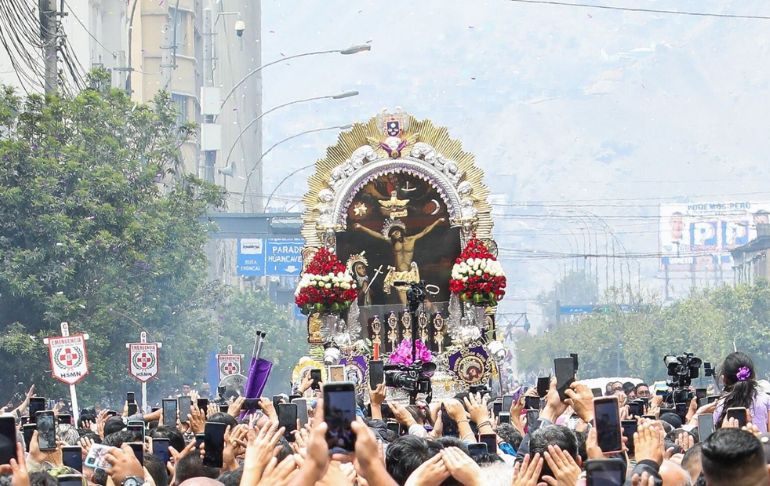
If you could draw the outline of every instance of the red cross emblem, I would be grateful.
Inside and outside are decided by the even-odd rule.
[[[238,368],[234,362],[231,361],[227,361],[223,366],[223,371],[228,375],[235,374],[238,370]]]
[[[148,367],[153,361],[152,357],[148,356],[147,352],[143,352],[136,358],[136,362],[140,365],[140,367],[144,369]]]
[[[65,348],[63,353],[59,357],[59,361],[64,364],[68,367],[72,367],[73,364],[79,359],[79,355],[77,351],[71,348]]]

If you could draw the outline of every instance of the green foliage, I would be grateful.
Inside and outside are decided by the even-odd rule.
[[[573,351],[580,354],[580,376],[584,378],[618,375],[618,359],[620,376],[637,376],[646,380],[663,379],[665,375],[662,359],[664,355],[691,352],[705,360],[717,364],[733,349],[733,345],[752,356],[762,376],[768,376],[770,369],[770,288],[765,281],[753,286],[722,287],[696,293],[667,307],[646,304],[639,313],[612,312],[585,316],[573,323],[566,323],[544,334],[522,337],[517,343],[519,370],[537,372],[550,370],[554,357],[567,356]]]
[[[543,311],[548,327],[552,327],[556,324],[555,317],[558,305],[580,305],[597,304],[599,301],[599,291],[595,281],[588,274],[583,271],[572,271],[559,280],[550,291],[542,293],[536,298]]]
[[[124,343],[138,340],[140,330],[148,330],[150,340],[159,340],[185,330],[194,336],[210,327],[212,317],[201,311],[211,305],[212,288],[206,284],[205,249],[207,228],[201,217],[209,207],[221,204],[222,191],[193,177],[180,174],[180,147],[191,133],[188,126],[176,127],[174,109],[167,95],[159,95],[151,105],[135,105],[121,90],[87,89],[73,98],[31,96],[24,100],[5,87],[0,94],[0,298],[0,375],[5,383],[36,382],[41,393],[52,397],[66,394],[63,386],[52,383],[43,337],[59,334],[59,322],[68,321],[72,332],[87,332],[91,374],[80,388],[85,399],[103,397],[132,385],[126,376],[127,354]],[[172,345],[165,348],[165,367],[173,369],[175,357]],[[203,350],[187,348],[179,353],[193,354]],[[159,177],[173,181],[164,185],[158,183]],[[92,86],[101,86],[97,72]]]

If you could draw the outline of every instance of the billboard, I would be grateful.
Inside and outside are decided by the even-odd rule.
[[[747,243],[756,237],[756,225],[770,222],[770,202],[739,202],[709,202],[670,204],[660,205],[659,230],[659,249],[661,256],[661,266],[671,271],[711,271],[722,265],[732,266],[730,250]]]

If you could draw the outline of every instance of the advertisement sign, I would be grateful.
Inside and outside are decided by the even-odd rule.
[[[237,243],[238,250],[237,255],[237,265],[236,269],[238,275],[247,276],[264,276],[265,264],[264,243],[264,239],[239,239]]]
[[[129,351],[129,374],[141,382],[146,382],[158,375],[159,369],[159,355],[157,343],[129,343],[128,347]]]
[[[732,265],[730,250],[747,243],[756,237],[756,225],[770,222],[770,202],[714,202],[671,204],[660,205],[659,234],[659,247],[661,255],[661,265],[671,271],[704,271],[713,270],[721,265]]]
[[[85,339],[81,333],[77,335],[48,338],[49,355],[52,369],[52,376],[56,379],[62,382],[70,385],[74,385],[81,381],[89,372],[87,359]]]
[[[217,354],[217,363],[219,371],[219,379],[220,381],[225,377],[230,375],[241,374],[242,364],[242,355],[238,354]]]

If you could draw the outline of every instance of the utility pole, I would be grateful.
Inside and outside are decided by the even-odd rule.
[[[58,48],[57,43],[59,27],[59,23],[57,18],[58,14],[56,0],[38,0],[38,4],[41,28],[41,38],[43,46],[43,52],[45,72],[44,83],[44,90],[47,95],[52,95],[57,93],[58,83]]]

